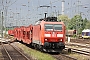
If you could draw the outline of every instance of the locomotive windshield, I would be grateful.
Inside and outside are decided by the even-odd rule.
[[[62,24],[45,24],[45,30],[51,30],[58,31],[62,31]]]

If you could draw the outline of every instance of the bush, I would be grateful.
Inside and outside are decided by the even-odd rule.
[[[78,36],[75,34],[72,36],[75,38]]]

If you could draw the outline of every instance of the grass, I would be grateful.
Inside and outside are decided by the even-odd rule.
[[[39,51],[35,50],[25,46],[25,45],[20,44],[19,46],[25,53],[30,55],[30,57],[31,55],[33,59],[38,60],[57,60],[48,54],[44,53],[43,53]]]

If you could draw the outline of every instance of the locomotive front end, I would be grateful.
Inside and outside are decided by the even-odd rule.
[[[64,45],[65,41],[65,29],[64,24],[57,22],[56,23],[48,24],[44,24],[44,32],[45,30],[44,35],[44,48],[48,50],[46,51],[53,51],[54,52],[58,50],[58,51],[62,51],[65,47],[65,43]]]

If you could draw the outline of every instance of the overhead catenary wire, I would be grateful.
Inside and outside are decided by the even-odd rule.
[[[29,0],[33,2],[30,2],[30,4],[29,4],[29,9],[30,9],[29,13],[26,14],[26,15],[23,16],[28,18],[28,16],[30,16],[30,19],[32,18],[33,19],[34,18],[35,19],[35,18],[39,18],[40,16],[43,16],[43,15],[41,15],[41,14],[44,14],[44,9],[43,10],[38,8],[40,8],[40,2],[41,0],[38,0],[36,2],[38,1],[38,5],[36,5],[34,4],[33,0]],[[47,2],[47,3],[42,2],[45,4],[42,4],[42,5],[50,5],[51,6],[51,9],[54,4],[54,3],[58,3],[59,1],[62,1],[62,0],[50,0],[51,2]],[[74,2],[72,7],[69,7],[69,8],[65,7],[65,12],[71,9],[73,10],[73,8],[79,7],[77,5],[75,5],[75,2]],[[87,3],[87,4],[84,4],[82,5],[82,8],[84,5],[90,5]],[[58,10],[59,11],[59,14],[62,11]],[[50,12],[47,13],[53,12],[50,10]],[[59,7],[57,6],[56,8]],[[32,15],[33,17],[31,17]],[[70,3],[67,3],[70,4]],[[32,4],[30,5],[30,4]],[[60,4],[60,5],[62,5]],[[40,15],[39,14],[40,13]],[[73,16],[71,15],[71,16]],[[66,3],[66,2],[65,3]],[[28,6],[28,5],[27,5]],[[60,6],[59,6],[60,7]],[[32,8],[31,8],[32,7]],[[30,8],[31,8],[31,9]]]
[[[40,5],[36,7],[33,6],[33,5],[32,3],[33,8],[33,11],[36,11],[38,7],[39,9],[40,7]],[[51,2],[47,4],[44,5],[49,5],[53,3],[55,3],[61,0],[57,0],[52,2]],[[31,15],[33,13],[32,11]]]
[[[34,9],[33,9],[33,12],[30,14],[33,15],[32,13],[35,12],[37,10],[37,8],[41,8],[39,7],[40,5],[39,5],[36,7],[33,6]],[[62,0],[58,0],[43,5],[49,5],[57,2]],[[76,6],[73,6],[69,8],[65,8],[65,11],[69,9],[75,8],[78,7],[77,5]],[[82,5],[83,7],[84,5],[88,5],[88,4],[84,4],[84,5]],[[34,14],[34,15],[36,15]],[[74,3],[75,4],[75,3]]]

